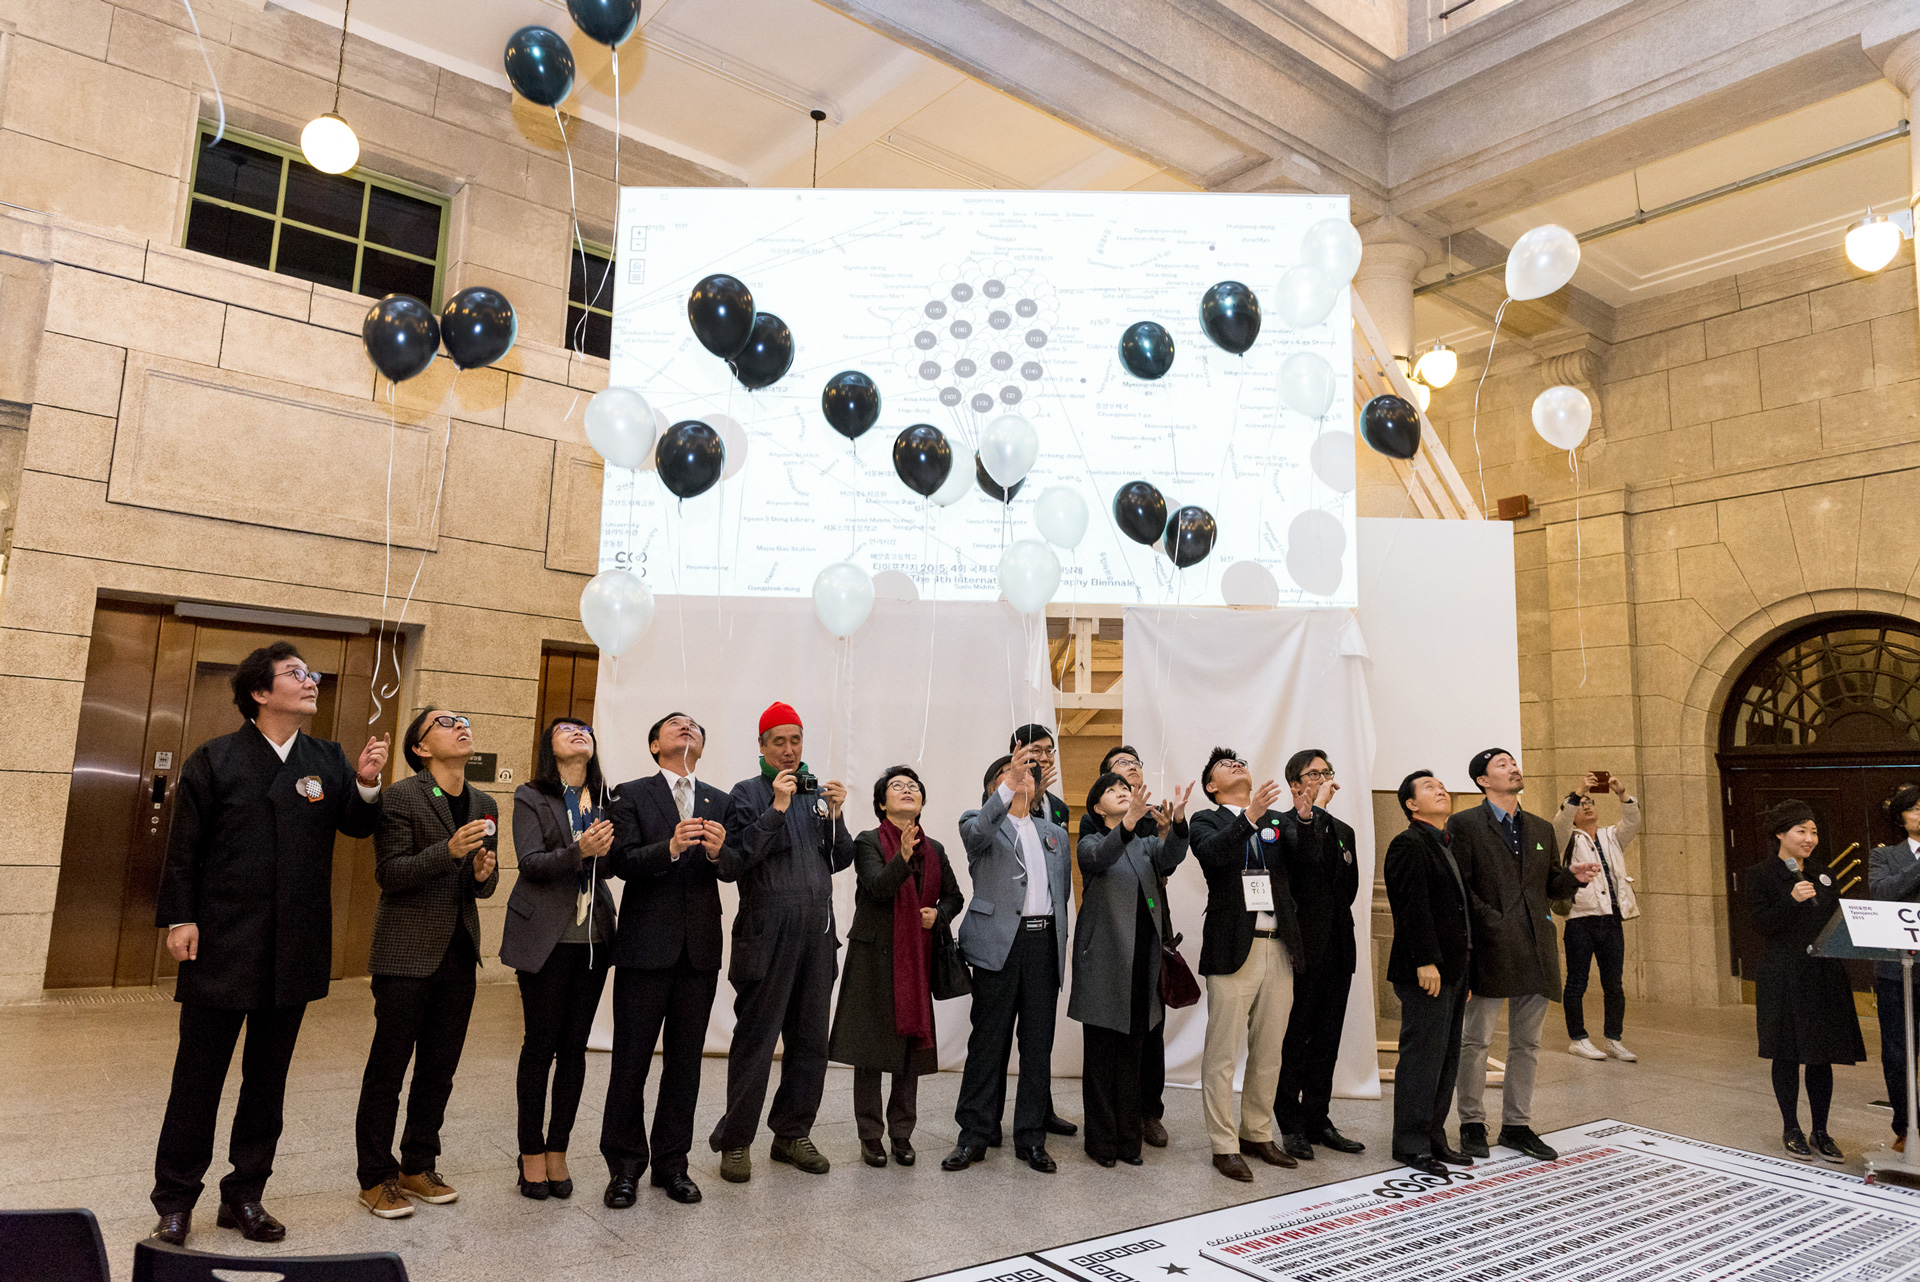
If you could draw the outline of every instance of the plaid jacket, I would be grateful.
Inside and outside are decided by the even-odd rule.
[[[475,899],[493,896],[500,878],[497,865],[486,881],[477,883],[472,874],[472,855],[457,861],[450,857],[448,841],[457,828],[447,803],[427,771],[394,784],[383,797],[380,824],[375,840],[375,878],[381,888],[369,963],[370,973],[421,978],[432,976],[444,959],[456,922],[463,922],[478,953],[481,937]],[[470,819],[498,818],[494,797],[468,784],[472,796]]]

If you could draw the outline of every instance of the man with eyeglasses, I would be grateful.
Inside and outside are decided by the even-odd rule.
[[[212,1155],[220,1098],[242,1026],[246,1029],[241,1088],[228,1147],[233,1170],[221,1182],[217,1223],[256,1241],[280,1241],[286,1228],[261,1205],[281,1131],[286,1078],[307,1003],[327,996],[332,970],[332,867],[335,835],[371,838],[380,820],[380,786],[389,753],[386,738],[370,738],[352,765],[339,744],[301,733],[316,711],[320,674],[310,671],[293,645],[284,641],[254,650],[240,663],[231,680],[234,701],[246,725],[202,744],[180,770],[155,916],[179,968],[175,999],[180,1005],[180,1030],[169,1099],[157,1147],[152,1202],[160,1216],[152,1237],[183,1245]]]
[[[1364,1151],[1364,1145],[1341,1134],[1328,1116],[1334,1075],[1356,959],[1355,931],[1351,911],[1359,883],[1354,830],[1325,809],[1340,787],[1323,750],[1308,747],[1290,756],[1284,772],[1294,805],[1275,828],[1300,931],[1304,977],[1296,985],[1282,1053],[1275,1117],[1285,1151],[1299,1160],[1313,1160],[1313,1144],[1351,1155]]]
[[[1070,810],[1066,803],[1051,790],[1059,784],[1056,742],[1052,731],[1039,723],[1029,723],[1016,729],[1011,736],[1008,753],[1016,753],[1023,747],[1032,747],[1033,765],[1041,771],[1031,814],[1036,818],[1043,817],[1064,830],[1070,821]]]

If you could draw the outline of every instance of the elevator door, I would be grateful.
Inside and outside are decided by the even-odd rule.
[[[153,920],[179,770],[196,747],[242,724],[231,693],[230,677],[247,652],[282,638],[294,642],[311,668],[324,674],[309,735],[339,740],[354,757],[371,733],[393,733],[393,704],[369,727],[374,638],[303,630],[276,631],[177,617],[166,607],[101,601],[96,613],[84,688],[45,983],[50,988],[149,985],[178,971]],[[341,837],[336,841],[332,891],[334,976],[364,973],[378,891],[372,875],[372,842]]]

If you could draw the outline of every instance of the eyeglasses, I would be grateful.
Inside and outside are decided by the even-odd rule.
[[[591,726],[580,723],[564,723],[556,728],[559,732],[584,734],[591,738],[594,732]]]
[[[1226,757],[1218,760],[1215,764],[1217,766],[1224,766],[1237,767],[1241,769],[1248,769],[1248,763],[1243,759],[1236,757]]]
[[[471,723],[468,717],[462,716],[441,715],[433,718],[431,724],[437,727],[450,729],[457,728],[471,728]]]
[[[1142,762],[1131,756],[1121,755],[1110,759],[1108,766],[1109,770],[1116,772],[1125,767],[1140,767]]]
[[[1051,759],[1056,756],[1056,748],[1051,743],[1044,747],[1036,743],[1024,746],[1029,747],[1036,756]]]
[[[924,793],[921,785],[909,778],[897,777],[890,781],[887,788],[888,792],[910,793],[918,795]]]
[[[291,667],[283,670],[279,675],[286,675],[295,681],[297,685],[303,685],[311,683],[317,686],[324,678],[324,673],[307,669],[303,667]]]
[[[1331,769],[1324,770],[1311,770],[1304,772],[1301,776],[1302,781],[1312,784],[1318,784],[1330,781],[1335,778],[1335,772]]]

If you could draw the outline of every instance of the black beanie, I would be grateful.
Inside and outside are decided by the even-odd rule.
[[[1815,819],[1814,814],[1810,806],[1802,800],[1788,799],[1778,803],[1766,811],[1762,819],[1764,831],[1771,836],[1776,836],[1800,824]]]
[[[1099,817],[1096,805],[1106,791],[1116,785],[1127,785],[1128,781],[1117,773],[1110,771],[1101,774],[1095,782],[1087,795],[1086,808],[1089,815]]]
[[[1493,758],[1503,754],[1511,756],[1514,754],[1503,748],[1495,747],[1484,750],[1473,757],[1469,765],[1469,778],[1482,792],[1486,790],[1479,783],[1480,778],[1487,773],[1488,765]]]

